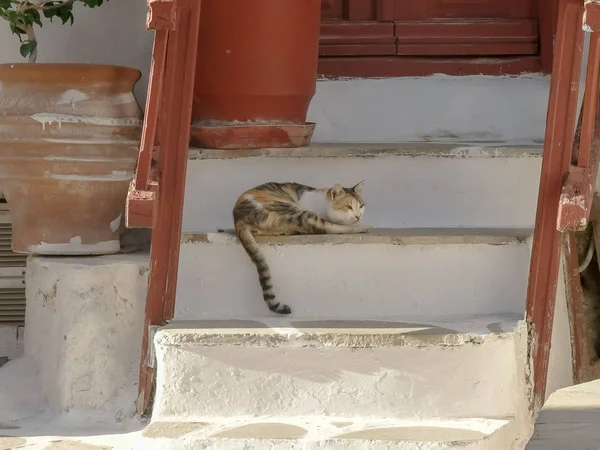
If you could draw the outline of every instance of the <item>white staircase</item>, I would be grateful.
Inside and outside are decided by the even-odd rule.
[[[529,430],[526,330],[523,320],[541,150],[540,145],[495,143],[484,144],[414,143],[389,145],[341,144],[314,145],[309,149],[244,151],[190,150],[175,320],[154,334],[157,380],[152,421],[137,444],[139,449],[281,449],[522,450]],[[292,316],[280,317],[269,312],[262,299],[256,270],[230,230],[232,205],[241,192],[264,181],[295,181],[320,187],[337,182],[347,185],[365,179],[366,221],[376,227],[372,233],[348,236],[263,237],[258,240],[271,267],[276,296],[292,307]]]
[[[522,450],[531,428],[526,326],[523,322],[532,230],[534,225],[549,81],[549,77],[452,77],[440,75],[418,78],[320,80],[308,117],[318,125],[311,148],[245,151],[190,150],[186,189],[175,320],[154,335],[157,380],[152,421],[138,444],[139,449],[356,450]],[[353,185],[364,179],[365,221],[375,228],[371,234],[348,236],[309,236],[258,238],[271,268],[275,294],[294,311],[286,317],[272,315],[263,303],[255,268],[231,232],[233,204],[242,192],[266,181],[294,181],[314,186]]]

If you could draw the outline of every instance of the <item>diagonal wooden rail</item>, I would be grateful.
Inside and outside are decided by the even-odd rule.
[[[151,354],[152,329],[172,319],[174,312],[181,232],[186,169],[187,165],[200,14],[200,0],[149,0],[147,27],[156,31],[145,119],[136,177],[131,186],[127,200],[126,219],[128,227],[153,227],[150,261],[150,270],[140,368],[139,394],[137,408],[139,413],[145,413],[150,403],[154,379],[154,360]]]
[[[560,0],[544,149],[527,300],[527,317],[529,328],[529,343],[533,360],[534,388],[534,410],[539,410],[545,400],[546,387],[558,277],[560,266],[562,233],[585,229],[589,221],[598,168],[599,132],[598,122],[599,116],[600,38],[600,0]],[[577,120],[579,86],[584,56],[588,60],[584,95],[579,120]],[[590,31],[589,54],[583,55],[584,30]],[[570,251],[576,251],[570,245]],[[573,255],[566,255],[568,260]]]

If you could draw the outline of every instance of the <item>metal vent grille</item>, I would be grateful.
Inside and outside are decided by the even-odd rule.
[[[11,247],[11,242],[12,230],[11,219],[7,205],[3,198],[0,195],[0,326],[5,325],[23,325],[25,317],[25,277],[26,255],[17,254],[12,252]]]

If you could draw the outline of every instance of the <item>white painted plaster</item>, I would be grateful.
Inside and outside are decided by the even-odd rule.
[[[157,387],[152,420],[175,420],[201,421],[206,417],[323,415],[328,417],[363,418],[398,418],[408,419],[464,417],[507,417],[517,413],[518,398],[524,394],[517,391],[515,347],[512,333],[472,337],[470,342],[454,346],[419,344],[397,346],[387,338],[386,330],[357,328],[349,331],[332,329],[323,330],[327,335],[320,339],[301,341],[274,336],[273,341],[261,341],[267,329],[230,330],[232,335],[213,336],[204,338],[205,330],[180,323],[159,331],[155,338],[157,365]],[[359,339],[362,344],[356,345],[348,341],[349,336]],[[502,320],[491,316],[490,321]]]
[[[472,147],[457,146],[454,157],[441,157],[429,155],[403,156],[338,157],[334,158],[314,157],[261,157],[201,160],[190,160],[188,164],[183,222],[183,230],[191,232],[212,232],[233,227],[232,211],[237,198],[246,190],[268,181],[293,181],[317,187],[333,186],[336,182],[349,187],[366,179],[363,191],[366,207],[363,221],[377,227],[482,227],[533,228],[534,224],[541,163],[541,157],[491,157]]]
[[[600,379],[560,389],[549,397],[542,410],[535,425],[535,433],[525,450],[581,450],[597,450],[600,439],[600,388]]]
[[[70,254],[89,255],[102,255],[110,253],[118,253],[120,249],[120,242],[118,239],[109,241],[101,242],[93,244],[82,244],[79,236],[73,238],[67,243],[50,243],[42,242],[38,244],[28,246],[28,251],[35,254],[42,254],[49,255],[56,254],[58,255],[66,253]]]
[[[110,224],[110,228],[112,232],[116,232],[119,228],[121,224],[122,216],[122,212],[118,217],[113,220]]]
[[[9,325],[4,325],[0,324],[0,357],[6,356],[12,359],[22,356],[23,352],[23,336],[24,328],[23,326]]]
[[[122,139],[72,139],[41,139],[45,142],[67,144],[86,144],[90,145],[107,144],[114,145],[115,141],[121,144],[130,144],[133,146],[137,147],[138,143],[137,141]],[[111,161],[124,159],[129,160],[132,158],[118,158],[112,157],[108,158],[96,157],[81,158],[81,160],[90,161],[105,161],[109,160]],[[60,157],[51,155],[45,158],[52,160],[52,158],[56,158],[56,160],[73,160],[75,161],[80,160],[76,157]]]
[[[44,396],[41,385],[40,371],[34,359],[26,357],[21,357],[9,362],[0,368],[0,423],[9,423],[20,418],[39,413],[45,409]],[[3,429],[1,435],[9,434],[7,430]]]
[[[75,102],[84,101],[88,99],[88,95],[83,92],[78,90],[71,89],[64,92],[61,97],[57,104],[70,104]]]
[[[549,87],[549,77],[535,75],[515,77],[470,76],[464,77],[452,77],[444,75],[435,75],[430,77],[374,79],[347,79],[331,81],[320,81],[317,85],[317,92],[310,106],[308,121],[317,122],[313,142],[387,142],[432,140],[469,141],[528,140],[544,138]]]
[[[548,376],[546,386],[546,399],[557,390],[573,385],[574,381],[573,376],[572,348],[571,333],[567,301],[565,281],[565,261],[561,257],[561,262],[556,293],[556,300],[548,370]]]
[[[137,395],[137,375],[128,381],[127,386],[119,391],[98,409],[71,408],[67,411],[58,411],[47,408],[42,389],[41,374],[34,359],[29,357],[22,357],[11,361],[0,369],[0,448],[4,450],[19,448],[38,449],[47,449],[56,448],[73,450],[96,449],[95,445],[104,445],[103,449],[112,448],[121,450],[134,449],[135,432],[139,432],[144,426],[134,414],[134,402]],[[20,438],[22,443],[9,445],[11,436]]]
[[[128,118],[117,118],[97,116],[79,116],[63,114],[43,113],[37,113],[30,116],[32,119],[42,124],[43,129],[45,130],[47,125],[58,124],[59,128],[64,123],[79,123],[91,125],[110,126],[118,127],[119,126],[143,126],[143,120]]]
[[[135,176],[135,172],[121,171],[113,171],[110,173],[102,175],[87,175],[65,174],[56,174],[48,172],[45,172],[45,176],[49,178],[68,181],[107,181],[111,182],[116,181],[127,181],[131,180]]]
[[[346,244],[260,245],[271,268],[275,293],[281,301],[292,307],[294,318],[398,318],[402,319],[459,315],[505,313],[524,313],[529,261],[528,243],[501,245],[474,244],[406,245],[344,243]],[[256,270],[241,246],[233,239],[220,239],[218,234],[206,242],[184,242],[181,247],[175,319],[190,320],[208,317],[262,317],[271,315],[263,301]]]
[[[40,372],[41,389],[50,407],[58,410],[76,407],[89,408],[100,408],[129,382],[131,375],[138,372],[147,283],[148,256],[131,254],[91,258],[53,258],[33,257],[29,259],[26,280],[26,312],[25,355],[35,361]]]
[[[508,450],[514,439],[514,423],[509,419],[472,418],[440,420],[410,420],[366,418],[350,422],[340,419],[318,416],[302,416],[296,417],[242,418],[210,418],[204,421],[203,426],[188,422],[152,422],[142,434],[142,438],[138,443],[138,448],[146,450],[187,450],[200,448],[210,450],[237,450],[241,448],[256,450],[292,450],[307,449],[354,450]],[[264,430],[269,428],[273,422],[306,430],[305,436],[299,439],[282,439],[252,438],[230,439],[216,437],[243,427],[252,427],[265,426]],[[386,427],[399,428],[413,438],[403,440],[387,439],[339,439],[338,437],[347,433],[386,428]],[[460,438],[460,434],[478,435],[478,438]]]

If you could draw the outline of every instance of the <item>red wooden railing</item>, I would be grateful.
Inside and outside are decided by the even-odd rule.
[[[600,10],[600,0],[561,0],[560,4],[544,149],[527,300],[527,318],[530,329],[529,341],[533,358],[534,388],[534,407],[538,411],[545,399],[556,292],[560,263],[562,233],[585,229],[589,220],[598,166],[598,86],[600,70]],[[577,122],[579,86],[583,56],[584,28],[591,32],[584,97],[580,116]],[[571,246],[564,246],[572,252],[577,250]]]
[[[148,0],[149,10],[146,28],[156,30],[144,126],[136,177],[131,185],[127,201],[127,227],[153,227],[150,261],[150,269],[140,370],[138,412],[143,413],[149,406],[154,377],[154,360],[149,354],[152,326],[162,325],[172,319],[174,313],[185,183],[189,143],[194,81],[195,75],[201,0]]]

